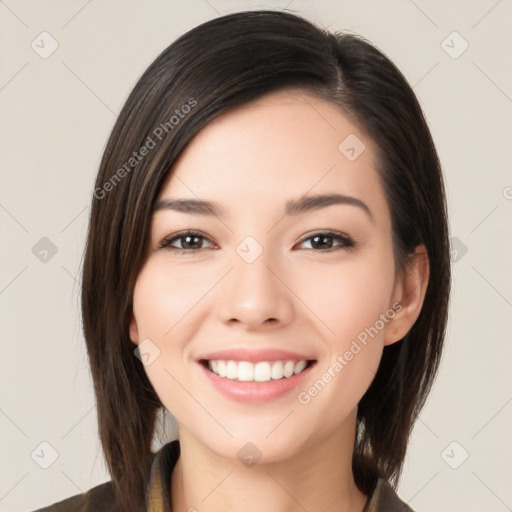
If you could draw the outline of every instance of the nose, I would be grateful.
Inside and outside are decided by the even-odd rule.
[[[248,263],[235,254],[233,261],[233,268],[226,277],[220,290],[219,301],[219,314],[222,321],[228,324],[236,324],[247,329],[276,328],[288,324],[293,321],[294,314],[293,295],[290,288],[286,284],[286,278],[267,252],[263,252],[253,263]]]

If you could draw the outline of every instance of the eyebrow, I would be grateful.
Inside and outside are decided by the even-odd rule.
[[[285,205],[285,216],[293,216],[328,207],[332,205],[348,205],[355,206],[363,210],[373,222],[374,218],[369,207],[362,200],[349,196],[335,193],[319,195],[305,196],[295,200],[289,200]],[[169,209],[174,211],[196,215],[224,217],[227,213],[218,203],[211,201],[192,199],[162,199],[155,206],[154,211]]]

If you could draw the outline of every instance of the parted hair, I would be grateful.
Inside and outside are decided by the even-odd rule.
[[[268,93],[286,88],[298,89],[337,105],[374,143],[377,149],[376,166],[390,208],[395,266],[399,273],[406,272],[410,257],[420,243],[426,247],[431,269],[422,311],[405,338],[385,348],[376,376],[359,403],[353,458],[354,479],[359,488],[369,495],[379,475],[397,485],[411,430],[429,392],[438,369],[445,334],[451,282],[447,212],[442,172],[433,140],[417,98],[401,72],[381,51],[358,35],[342,32],[330,32],[291,12],[262,10],[236,13],[216,18],[193,28],[167,47],[148,67],[130,93],[111,132],[103,154],[93,194],[83,266],[81,299],[83,326],[96,397],[99,434],[119,509],[126,512],[144,509],[152,455],[151,449],[158,412],[163,406],[146,375],[142,362],[135,355],[129,333],[134,285],[145,260],[154,205],[162,185],[185,146],[216,116]]]

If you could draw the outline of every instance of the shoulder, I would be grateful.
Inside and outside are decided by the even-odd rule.
[[[112,486],[111,482],[106,482],[95,487],[84,493],[70,497],[64,500],[34,511],[35,512],[117,512]]]
[[[368,512],[386,512],[414,512],[407,504],[400,499],[387,480],[383,479],[379,479],[375,492],[375,501],[376,507],[373,509],[370,508]]]

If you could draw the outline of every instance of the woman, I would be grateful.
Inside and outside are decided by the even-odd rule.
[[[60,511],[294,510],[397,511],[412,510],[394,494],[411,430],[437,373],[445,332],[450,286],[449,244],[444,189],[439,162],[426,122],[412,90],[396,67],[378,50],[357,36],[329,33],[290,13],[254,10],[221,17],[194,28],[169,46],[147,69],[128,98],[106,146],[95,187],[83,272],[83,325],[96,393],[100,437],[112,481],[43,510]],[[157,415],[165,407],[177,420],[180,436],[154,454],[151,450]]]

